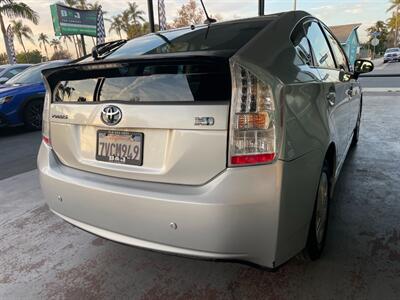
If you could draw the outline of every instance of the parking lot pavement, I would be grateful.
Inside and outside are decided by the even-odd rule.
[[[41,131],[29,132],[22,127],[19,128],[0,128],[0,148],[1,152],[0,159],[0,180],[12,176],[35,169],[36,167],[36,159],[41,139]]]
[[[320,261],[309,263],[296,257],[273,273],[240,263],[204,261],[152,252],[111,242],[74,228],[51,213],[41,197],[36,169],[0,181],[0,299],[30,298],[93,299],[119,298],[152,299],[283,299],[289,298],[304,299],[400,299],[400,230],[399,226],[400,204],[400,144],[399,139],[400,117],[400,99],[390,94],[376,96],[364,95],[364,107],[359,145],[349,155],[340,178],[332,205],[326,252]]]
[[[399,77],[360,77],[360,82],[365,92],[400,92],[400,62],[389,63],[383,64],[383,59],[381,58],[374,61],[375,67],[374,71],[368,75],[393,74],[399,74]]]

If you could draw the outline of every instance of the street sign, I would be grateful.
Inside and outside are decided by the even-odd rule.
[[[379,44],[379,40],[377,38],[373,38],[371,41],[371,45],[375,47],[376,46]]]
[[[82,10],[73,8],[58,4],[50,5],[51,12],[55,34],[56,36],[71,35],[78,35],[97,36],[97,18],[98,10]]]

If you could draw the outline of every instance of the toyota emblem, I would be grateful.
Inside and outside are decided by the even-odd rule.
[[[104,124],[112,126],[117,124],[121,121],[122,117],[122,113],[121,109],[116,106],[112,105],[111,105],[104,107],[101,113],[101,120],[102,120]]]

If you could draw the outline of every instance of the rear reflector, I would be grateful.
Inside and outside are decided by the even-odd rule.
[[[46,145],[51,146],[50,138],[46,136],[43,135],[42,138],[43,141]]]
[[[246,155],[238,156],[232,156],[231,159],[231,164],[234,165],[252,164],[265,163],[272,162],[275,158],[275,153],[269,153],[265,154]]]

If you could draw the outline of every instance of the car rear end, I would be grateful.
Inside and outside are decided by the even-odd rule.
[[[272,85],[259,77],[251,68],[232,58],[235,52],[266,27],[274,19],[262,18],[257,23],[222,25],[210,28],[202,27],[178,37],[178,33],[147,36],[130,43],[139,48],[149,39],[161,45],[127,59],[122,56],[127,46],[123,46],[107,59],[94,60],[45,71],[46,93],[43,122],[43,140],[38,159],[42,189],[51,210],[69,222],[92,233],[120,242],[141,247],[185,255],[217,259],[243,259],[273,268],[276,264],[277,237],[283,162],[278,160],[281,137],[279,107]],[[188,33],[194,40],[205,39],[209,48],[205,51],[199,46],[189,51]],[[229,33],[222,45],[217,41]]]

